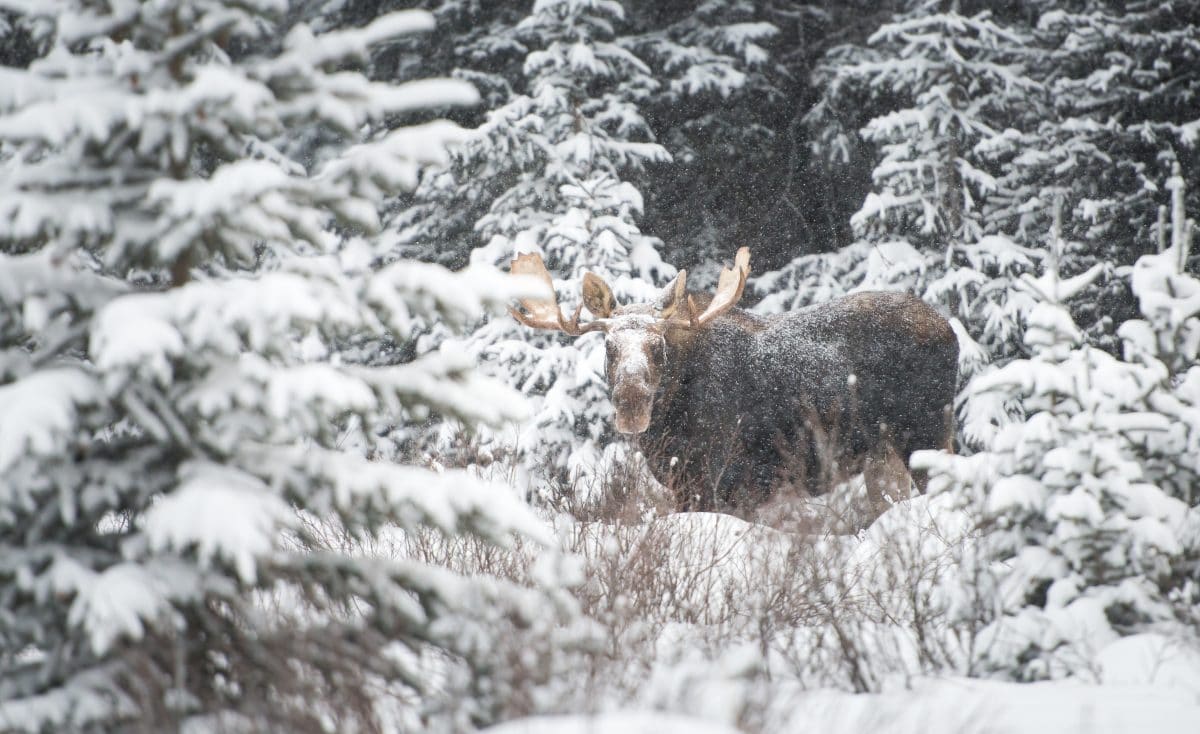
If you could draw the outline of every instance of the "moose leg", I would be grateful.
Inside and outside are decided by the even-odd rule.
[[[910,471],[916,490],[920,494],[926,494],[930,477],[927,471],[919,470],[915,471]]]
[[[910,477],[906,464],[890,441],[882,441],[871,450],[864,462],[864,469],[869,507],[869,521],[871,522],[889,508],[893,502],[910,497]]]
[[[954,454],[954,438],[955,426],[953,408],[949,403],[943,410],[943,422],[941,439],[934,448],[941,449],[950,454]],[[920,495],[926,493],[930,477],[925,470],[910,471],[913,481]]]

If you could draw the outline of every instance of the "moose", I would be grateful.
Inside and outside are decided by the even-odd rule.
[[[618,306],[608,283],[589,271],[582,280],[582,303],[568,319],[555,298],[524,298],[511,313],[521,324],[576,336],[603,330],[606,341],[606,371],[618,432],[633,435],[644,451],[652,475],[678,496],[680,509],[734,511],[759,506],[783,486],[795,486],[813,495],[825,492],[838,480],[863,471],[870,497],[878,512],[884,492],[908,492],[912,478],[923,493],[925,478],[909,471],[909,455],[920,449],[949,448],[952,435],[952,405],[957,383],[958,343],[952,327],[937,311],[913,295],[895,292],[862,292],[783,314],[763,317],[737,307],[749,273],[749,249],[738,250],[731,268],[723,268],[712,295],[687,290],[684,270],[649,303]],[[539,254],[521,254],[511,263],[511,273],[539,278],[553,295],[552,280]],[[580,324],[581,309],[586,308],[596,319]]]

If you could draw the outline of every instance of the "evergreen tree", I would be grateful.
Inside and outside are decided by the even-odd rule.
[[[866,287],[904,288],[942,306],[963,324],[963,374],[973,375],[983,363],[1030,355],[1021,338],[1025,316],[1033,305],[1027,292],[1013,287],[1022,274],[1034,272],[1047,255],[1038,237],[1009,218],[1019,209],[1025,225],[1046,224],[1061,191],[1052,187],[1033,193],[1017,173],[1043,157],[1038,151],[1038,128],[1055,115],[1050,79],[1056,72],[1046,38],[1024,24],[1046,9],[1036,4],[1005,9],[1006,15],[944,8],[945,3],[923,2],[880,28],[864,47],[846,46],[830,52],[826,69],[826,94],[809,116],[825,154],[847,160],[861,147],[842,127],[849,118],[838,110],[871,110],[861,137],[880,146],[874,173],[875,187],[851,222],[864,240],[831,254],[804,256],[758,282],[767,295],[765,308],[776,310]],[[1090,279],[1088,296],[1072,303],[1073,313],[1087,325],[1090,338],[1114,352],[1119,350],[1113,334],[1112,296],[1124,289],[1106,258],[1098,258],[1090,243],[1070,237],[1058,264],[1065,275],[1077,275],[1101,266],[1106,276]],[[998,400],[987,410],[963,416],[968,440],[980,441],[1003,408]]]
[[[862,146],[844,126],[870,111],[861,131],[861,141],[879,147],[873,173],[874,186],[850,221],[860,240],[835,252],[801,256],[777,271],[758,278],[757,288],[767,296],[761,308],[774,312],[825,300],[859,288],[907,289],[943,307],[961,323],[963,370],[969,376],[990,359],[1004,360],[1023,353],[1018,333],[1029,299],[1011,286],[1022,273],[1033,271],[1042,255],[1035,249],[994,233],[989,223],[987,201],[997,192],[997,178],[1006,161],[1005,140],[1040,108],[1041,85],[1028,74],[1032,38],[1018,27],[983,11],[967,15],[936,2],[921,2],[882,25],[863,46],[845,45],[831,50],[820,73],[825,93],[806,118],[816,137],[815,147],[837,167],[858,160]]]
[[[187,727],[238,730],[374,729],[380,725],[372,691],[383,691],[402,707],[400,725],[421,729],[438,710],[456,727],[493,720],[506,702],[505,666],[495,660],[493,626],[508,618],[549,640],[556,610],[541,594],[485,577],[470,579],[413,560],[365,558],[321,541],[326,531],[368,542],[386,527],[505,545],[518,533],[542,539],[543,528],[507,490],[456,472],[435,473],[369,459],[380,432],[435,412],[469,422],[501,423],[522,414],[520,396],[473,373],[471,359],[440,351],[388,369],[358,364],[336,348],[364,335],[408,340],[415,322],[469,324],[514,295],[508,277],[483,268],[460,273],[402,260],[384,266],[372,239],[384,194],[415,186],[420,166],[438,161],[463,132],[449,123],[386,130],[384,119],[428,106],[471,103],[477,95],[464,83],[435,79],[396,86],[371,82],[353,70],[371,45],[432,26],[428,13],[383,15],[365,26],[316,35],[302,23],[272,43],[288,8],[276,0],[191,0],[126,4],[7,2],[44,51],[24,69],[0,68],[0,726],[7,731],[151,731]],[[301,135],[319,146],[307,165],[284,152]]]
[[[985,450],[970,456],[925,453],[917,464],[932,471],[931,491],[952,491],[963,505],[982,513],[983,534],[975,563],[984,574],[965,574],[975,584],[984,575],[995,579],[996,608],[981,609],[966,603],[957,606],[959,614],[982,615],[989,623],[981,638],[976,670],[1027,680],[1063,676],[1086,671],[1099,650],[1122,635],[1172,623],[1177,618],[1172,596],[1195,592],[1188,584],[1200,552],[1200,516],[1194,496],[1194,454],[1197,396],[1195,366],[1175,376],[1162,358],[1174,353],[1173,330],[1196,327],[1196,283],[1165,262],[1178,263],[1185,247],[1179,243],[1172,252],[1140,261],[1134,285],[1150,319],[1126,323],[1120,331],[1128,341],[1126,361],[1089,345],[1063,303],[1085,290],[1100,269],[1069,278],[1061,277],[1053,259],[1045,276],[1023,280],[1035,299],[1023,336],[1031,354],[977,376],[966,388],[966,400],[993,393],[1017,397],[1016,415],[995,427]],[[975,590],[961,589],[961,598],[986,599]],[[1169,318],[1162,311],[1168,303],[1177,307]]]
[[[528,49],[518,93],[493,112],[456,155],[454,163],[428,175],[417,192],[417,205],[393,224],[393,246],[403,252],[482,243],[471,250],[471,262],[506,265],[518,252],[542,252],[565,304],[578,300],[582,273],[593,271],[612,284],[619,299],[638,300],[650,297],[653,280],[675,274],[658,256],[658,241],[642,233],[635,222],[644,208],[640,192],[624,177],[640,173],[649,162],[671,159],[663,147],[654,143],[638,105],[658,86],[644,63],[616,42],[614,29],[624,15],[619,3],[576,0],[541,0],[516,27],[517,36]],[[603,340],[591,336],[571,342],[556,334],[534,332],[509,319],[497,319],[481,326],[470,339],[470,351],[479,354],[492,371],[534,398],[535,417],[517,439],[528,466],[542,460],[558,471],[594,470],[598,465],[610,410],[603,378]],[[443,447],[457,438],[459,426],[445,422],[441,427]],[[456,240],[469,227],[474,233],[468,241]],[[428,342],[439,343],[444,336],[434,333]],[[458,215],[454,203],[466,203]]]
[[[989,152],[1023,116],[1037,115],[1039,88],[1023,68],[1030,39],[1017,29],[1000,24],[987,10],[970,16],[940,9],[938,2],[923,2],[914,10],[879,28],[868,41],[870,54],[865,58],[845,53],[831,70],[827,94],[835,98],[849,88],[868,88],[871,95],[888,100],[884,113],[871,119],[861,132],[866,140],[879,146],[881,157],[873,173],[875,188],[851,222],[857,230],[876,241],[901,238],[940,249],[955,241],[976,241],[987,231],[982,214],[985,200],[996,188],[997,167]]]
[[[826,93],[808,116],[818,148],[841,165],[854,162],[863,145],[846,129],[864,118],[862,138],[879,146],[874,172],[875,186],[852,221],[858,234],[878,243],[901,237],[920,248],[978,241],[989,233],[1008,237],[1025,248],[1039,249],[1055,202],[1063,200],[1069,214],[1062,271],[1074,275],[1108,262],[1108,274],[1093,283],[1087,296],[1072,303],[1072,311],[1093,342],[1115,353],[1121,351],[1114,326],[1137,314],[1127,287],[1110,266],[1127,265],[1153,248],[1155,221],[1167,196],[1156,183],[1173,161],[1181,162],[1184,180],[1195,179],[1196,136],[1194,67],[1198,23],[1192,3],[1019,2],[977,13],[966,8],[987,4],[923,2],[880,27],[865,46],[849,45],[831,50],[824,71]]]
[[[1007,141],[1015,155],[999,185],[1003,193],[994,216],[998,225],[1034,241],[1049,225],[1049,203],[1062,197],[1070,214],[1065,235],[1085,249],[1092,262],[1102,258],[1127,264],[1153,249],[1155,223],[1168,195],[1159,185],[1175,161],[1181,164],[1184,179],[1197,181],[1199,121],[1195,118],[1200,85],[1193,72],[1200,58],[1200,8],[1193,3],[1087,1],[1083,3],[1047,2],[1037,3],[1037,68],[1052,101],[1035,125],[1024,127]],[[1193,185],[1189,209],[1200,205],[1200,187]]]
[[[619,41],[646,62],[662,86],[641,105],[647,120],[674,160],[650,167],[640,186],[647,199],[646,227],[662,235],[665,260],[689,270],[689,281],[695,288],[714,283],[721,263],[739,245],[750,245],[758,262],[773,262],[801,233],[788,231],[796,215],[779,204],[779,197],[794,189],[792,182],[777,183],[787,170],[777,159],[788,151],[788,139],[772,127],[785,125],[797,102],[788,73],[774,52],[779,33],[765,4],[732,0],[630,3],[631,32]]]
[[[1143,256],[1135,263],[1130,276],[1131,289],[1139,304],[1141,318],[1126,321],[1118,328],[1127,361],[1141,365],[1160,378],[1146,397],[1149,408],[1169,418],[1168,435],[1157,437],[1142,450],[1141,459],[1150,478],[1170,494],[1194,507],[1200,504],[1200,280],[1185,271],[1191,255],[1196,221],[1185,218],[1186,185],[1178,169],[1165,188],[1172,193],[1172,244],[1161,252]]]
[[[1182,177],[1192,182],[1189,208],[1200,206],[1200,165],[1196,111],[1200,85],[1192,71],[1200,60],[1200,8],[1193,3],[1111,2],[1101,0],[1082,3],[1049,2],[1037,3],[1036,44],[1038,59],[1034,65],[1051,101],[1034,123],[1012,131],[1002,143],[1008,160],[992,201],[994,226],[1013,233],[1022,242],[1036,241],[1049,224],[1050,203],[1061,198],[1070,214],[1064,232],[1072,244],[1064,254],[1064,272],[1079,273],[1099,262],[1123,266],[1154,250],[1155,240],[1166,236],[1157,220],[1170,195],[1159,185],[1175,163],[1182,164]],[[1139,314],[1127,282],[1113,276],[1100,281],[1071,308],[1092,341],[1118,354],[1121,348],[1114,326]]]

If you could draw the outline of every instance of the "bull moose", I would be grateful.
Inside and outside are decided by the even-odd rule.
[[[863,470],[871,499],[878,503],[886,489],[909,490],[908,457],[916,450],[949,447],[952,433],[952,404],[957,382],[958,341],[948,321],[915,296],[894,292],[862,292],[780,315],[760,316],[736,307],[749,275],[749,250],[741,247],[731,268],[723,268],[713,295],[687,291],[684,270],[649,303],[618,306],[607,282],[590,272],[583,277],[581,307],[568,319],[555,299],[526,298],[510,313],[524,325],[577,336],[598,330],[606,333],[606,369],[618,432],[636,435],[654,477],[677,493],[681,509],[722,510],[757,507],[783,485],[800,486],[815,495],[824,492],[838,479]],[[553,291],[550,277],[539,254],[521,254],[512,262],[511,273],[538,277]],[[584,306],[596,319],[579,323]],[[918,489],[924,490],[922,477],[916,475]]]

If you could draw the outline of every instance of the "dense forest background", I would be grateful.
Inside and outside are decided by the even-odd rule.
[[[716,731],[859,731],[893,721],[960,732],[992,723],[1013,731],[1044,731],[1037,695],[1062,703],[1064,731],[1104,721],[1116,731],[1193,731],[1200,685],[1200,269],[1192,244],[1200,201],[1200,3],[1165,0],[907,0],[860,2],[538,0],[530,2],[343,0],[0,0],[0,729],[18,731],[472,731],[520,717],[646,711],[702,717]],[[602,339],[525,330],[503,311],[532,287],[504,273],[516,253],[540,252],[562,302],[573,309],[585,271],[602,275],[622,303],[646,300],[681,269],[702,289],[740,246],[750,248],[753,277],[740,305],[767,315],[874,288],[912,291],[950,317],[961,346],[955,453],[923,452],[914,461],[932,477],[929,494],[897,502],[877,520],[850,515],[861,484],[787,506],[773,519],[677,512],[611,425]],[[638,720],[653,731],[690,730],[696,720]]]
[[[934,210],[914,213],[911,203],[880,223],[890,236],[913,238],[930,247],[964,235],[1022,232],[1024,243],[1045,243],[1052,198],[1063,196],[1068,213],[1068,236],[1098,240],[1103,234],[1112,255],[1128,263],[1152,245],[1158,207],[1169,204],[1162,183],[1179,163],[1186,181],[1195,181],[1195,82],[1190,66],[1196,10],[1187,3],[1012,2],[818,3],[665,2],[646,7],[593,5],[603,24],[591,28],[585,21],[569,32],[578,38],[614,44],[645,66],[634,70],[596,72],[569,103],[581,107],[615,92],[642,118],[636,127],[621,128],[619,119],[596,119],[609,136],[660,143],[670,156],[627,176],[646,200],[640,227],[661,240],[664,259],[682,269],[727,257],[734,243],[750,246],[760,271],[778,270],[799,255],[839,250],[870,229],[850,224],[868,193],[906,195],[914,185],[888,179],[903,172],[925,185]],[[516,94],[533,94],[532,80],[522,69],[528,54],[552,40],[527,21],[528,9],[512,3],[428,3],[440,27],[407,55],[401,47],[375,55],[373,73],[392,80],[416,73],[459,75],[484,91],[486,103],[457,114],[457,120],[473,128]],[[335,22],[360,23],[396,6],[385,1],[312,4],[339,8]],[[462,248],[478,246],[470,232],[461,232]],[[936,184],[918,165],[946,174]],[[885,157],[897,165],[880,170]],[[909,111],[908,119],[885,119]]]
[[[527,9],[506,4],[452,3],[429,5],[439,22],[438,34],[375,56],[375,71],[390,79],[431,69],[469,81],[483,92],[485,104],[458,112],[456,120],[487,135],[400,203],[389,226],[395,251],[458,268],[475,258],[505,267],[513,252],[539,243],[567,299],[574,299],[583,267],[618,280],[618,298],[648,297],[645,285],[687,268],[692,285],[713,284],[720,266],[742,245],[753,252],[756,287],[746,300],[764,312],[792,308],[870,286],[912,289],[956,316],[987,359],[1029,356],[1020,339],[1026,300],[1010,291],[1022,274],[1047,269],[1056,210],[1063,247],[1053,266],[1067,278],[1101,267],[1070,308],[1093,345],[1119,353],[1118,326],[1140,314],[1124,268],[1170,244],[1171,181],[1181,182],[1183,215],[1198,208],[1196,8],[1186,3],[841,3],[667,2],[645,7],[600,3]],[[604,388],[575,375],[576,352],[553,353],[549,340],[509,327],[486,327],[472,347],[529,395],[550,397],[535,418],[537,455],[564,469],[603,464]],[[347,2],[327,22],[362,22],[388,4]],[[541,65],[541,55],[571,44],[595,54]],[[592,181],[586,201],[573,200],[560,186],[576,180]],[[609,214],[625,222],[614,241],[597,242]],[[568,230],[576,214],[586,217],[589,246]],[[582,362],[597,364],[597,342],[582,341]],[[566,149],[578,135],[594,142],[584,151]],[[534,343],[538,355],[522,354],[515,341]]]

